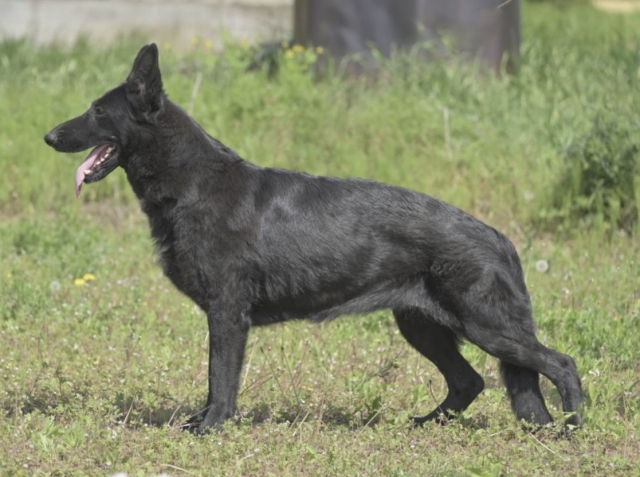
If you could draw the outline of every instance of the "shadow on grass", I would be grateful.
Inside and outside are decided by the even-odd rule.
[[[239,426],[245,426],[256,427],[266,423],[285,424],[291,427],[307,422],[319,423],[329,427],[342,427],[354,431],[367,427],[375,427],[380,420],[380,414],[369,416],[363,416],[358,412],[345,408],[329,405],[321,410],[313,410],[293,408],[287,408],[275,410],[264,402],[233,418],[232,422]],[[116,423],[135,429],[145,425],[160,428],[168,426],[189,430],[193,430],[202,419],[203,409],[186,405],[179,406],[160,406],[152,408],[147,406],[137,406],[131,397],[125,399],[121,396],[117,396],[117,407],[121,411]]]
[[[312,421],[315,422],[320,422],[325,425],[334,427],[346,427],[352,430],[356,430],[364,427],[374,427],[380,421],[380,413],[369,418],[363,417],[358,413],[341,406],[326,405],[321,409],[311,410],[303,408],[286,408],[275,411],[266,404],[261,404],[254,407],[244,414],[243,419],[248,422],[253,426],[257,426],[266,422],[270,422],[278,424],[288,424],[292,426]]]
[[[309,409],[292,405],[275,408],[267,403],[262,403],[242,412],[232,420],[236,425],[256,427],[266,423],[285,424],[291,428],[306,423],[312,423],[330,428],[343,428],[353,431],[377,426],[383,416],[383,412],[360,410],[327,404],[319,408]],[[117,393],[115,398],[111,400],[113,413],[105,418],[109,420],[113,419],[114,424],[134,430],[144,427],[164,428],[168,426],[178,429],[193,430],[202,418],[203,408],[193,406],[188,403],[178,403],[172,396],[166,395],[155,396],[163,403],[143,403],[143,396],[127,396],[123,393]],[[29,395],[27,399],[18,405],[9,406],[10,398],[2,407],[7,418],[18,418],[24,415],[36,412],[46,416],[59,416],[66,413],[70,415],[76,414],[91,398],[90,393],[81,393],[77,388],[73,394],[48,394],[38,393]],[[489,427],[488,419],[483,414],[469,417],[460,417],[443,424],[448,425],[455,423],[465,429],[485,429]],[[384,413],[388,419],[393,419],[397,410],[386,409]],[[424,423],[424,430],[440,427],[437,423]],[[414,427],[411,420],[407,417],[406,426],[408,432]]]

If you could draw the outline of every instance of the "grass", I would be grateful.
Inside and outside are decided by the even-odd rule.
[[[636,236],[593,221],[554,229],[544,221],[566,164],[563,151],[588,131],[601,112],[637,120],[640,103],[640,16],[610,16],[584,7],[560,11],[545,5],[525,6],[523,62],[519,76],[498,81],[459,65],[421,65],[405,57],[385,66],[376,80],[314,79],[304,72],[310,52],[286,55],[281,73],[272,80],[261,72],[243,73],[247,51],[233,47],[224,57],[202,50],[161,54],[165,86],[174,101],[189,106],[198,74],[203,78],[193,102],[193,115],[208,131],[255,163],[329,175],[367,177],[419,190],[452,202],[507,233],[520,249],[542,342],[577,358],[586,396],[586,426],[570,440],[557,439],[553,430],[530,435],[513,418],[493,359],[467,344],[462,351],[487,382],[487,389],[456,423],[409,431],[407,416],[431,411],[447,391],[436,369],[404,344],[389,313],[340,320],[318,326],[300,322],[251,331],[237,417],[221,433],[199,438],[180,431],[177,425],[204,403],[206,392],[206,323],[203,314],[173,289],[155,264],[147,226],[122,172],[84,189],[80,201],[74,198],[74,172],[82,155],[62,156],[47,148],[41,138],[54,125],[83,111],[91,100],[126,77],[139,43],[129,40],[98,53],[82,42],[70,51],[51,47],[39,50],[24,42],[0,43],[0,443],[0,475],[105,475],[121,470],[133,475],[358,475],[640,475],[640,349],[638,342],[640,307],[640,248]],[[543,390],[555,417],[562,419],[557,391],[543,378]],[[538,260],[548,261],[548,272],[535,271]]]

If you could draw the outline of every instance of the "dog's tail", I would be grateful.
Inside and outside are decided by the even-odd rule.
[[[501,372],[511,403],[511,407],[519,420],[525,420],[540,425],[544,425],[549,423],[553,420],[546,407],[539,385],[539,374],[530,369],[514,365],[501,361],[500,364]]]

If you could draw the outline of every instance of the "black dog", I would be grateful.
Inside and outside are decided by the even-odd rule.
[[[550,379],[559,390],[569,424],[580,425],[581,383],[573,358],[542,346],[536,339],[530,301],[517,252],[509,240],[499,232],[449,204],[409,190],[363,180],[318,177],[252,165],[205,132],[186,112],[169,100],[163,90],[156,45],[142,47],[125,82],[95,101],[85,114],[60,125],[45,136],[45,142],[60,152],[78,152],[97,145],[76,173],[76,186],[101,180],[119,166],[123,168],[149,220],[164,272],[176,287],[196,302],[207,314],[210,334],[209,393],[200,430],[216,426],[234,415],[246,341],[250,327],[295,319],[328,320],[344,314],[361,314],[391,308],[402,334],[414,348],[433,362],[444,375],[450,392],[442,404],[427,416],[415,418],[416,423],[451,417],[467,408],[483,389],[484,381],[458,351],[458,340],[467,339],[498,359],[516,417],[541,426],[552,421],[539,388],[539,372]]]

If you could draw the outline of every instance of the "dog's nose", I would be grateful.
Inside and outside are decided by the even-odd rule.
[[[44,136],[44,140],[49,146],[53,146],[56,140],[56,135],[53,131],[51,132],[50,132]]]

